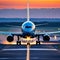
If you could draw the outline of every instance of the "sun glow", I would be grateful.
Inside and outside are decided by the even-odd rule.
[[[29,36],[25,36],[27,37],[22,39],[26,41],[27,41],[27,42],[32,40],[34,39]]]
[[[27,44],[29,41],[30,45],[32,45],[36,44],[36,40],[38,40],[36,38],[32,38],[29,36],[26,38],[22,38],[21,42],[23,46],[24,45],[28,45]]]
[[[30,3],[30,8],[60,8],[60,0],[31,0],[29,1]],[[26,8],[27,2],[27,0],[0,0],[0,9],[5,9],[3,8],[9,9],[13,9],[11,8],[16,9],[21,9]]]
[[[31,40],[31,37],[29,36],[27,36],[26,40]]]
[[[3,44],[8,44],[13,45],[11,44],[16,44],[16,41],[10,42],[9,43],[6,39],[5,41],[4,39]]]

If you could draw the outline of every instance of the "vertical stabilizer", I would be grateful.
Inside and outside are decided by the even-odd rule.
[[[31,20],[30,19],[29,8],[29,0],[27,0],[27,21]]]

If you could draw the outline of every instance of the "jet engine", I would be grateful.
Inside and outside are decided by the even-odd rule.
[[[14,37],[12,36],[8,36],[7,39],[8,42],[12,42],[14,39]]]
[[[44,35],[43,38],[44,41],[49,41],[50,39],[49,35]]]

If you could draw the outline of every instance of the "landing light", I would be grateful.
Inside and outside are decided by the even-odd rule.
[[[28,36],[27,35],[26,40],[31,40],[31,38],[32,37]]]
[[[56,34],[54,37],[55,41],[57,38]]]
[[[36,38],[32,38],[29,36],[25,37],[27,38],[22,38],[21,44],[23,45],[27,45],[27,42],[29,42],[31,46],[32,45],[36,44]]]

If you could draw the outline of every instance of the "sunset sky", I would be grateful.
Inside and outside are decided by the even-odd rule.
[[[30,6],[29,5],[30,9],[30,17],[35,18],[35,17],[38,18],[60,18],[60,0],[29,0]],[[20,17],[25,18],[26,18],[26,12],[27,4],[27,0],[0,0],[0,18],[17,18],[15,17],[22,18]],[[37,9],[37,10],[36,11],[36,9]]]
[[[29,1],[30,3],[30,8],[60,8],[60,0],[31,0]],[[27,0],[0,0],[0,9],[22,9],[26,8]]]

